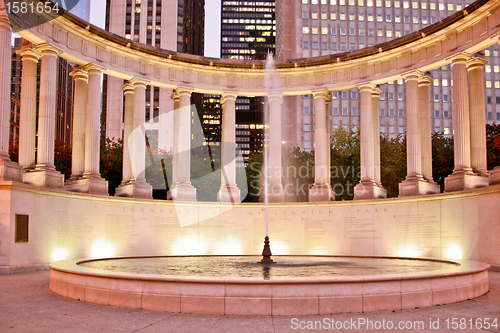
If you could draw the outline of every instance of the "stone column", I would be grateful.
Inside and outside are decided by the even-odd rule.
[[[315,147],[314,151],[315,157],[315,183],[309,192],[309,202],[318,202],[334,200],[335,198],[331,185],[330,161],[328,161],[329,156],[328,152],[330,149],[330,141],[328,128],[329,124],[325,121],[327,118],[327,97],[328,93],[325,89],[324,91],[315,91],[313,94],[315,101],[315,130],[314,134],[315,142]]]
[[[281,118],[282,112],[281,108],[283,101],[282,95],[274,93],[268,96],[269,109],[268,112],[268,124],[269,128],[267,129],[268,137],[267,154],[268,159],[265,169],[268,173],[268,202],[285,202],[285,193],[282,184],[282,140],[281,127],[282,123]]]
[[[75,75],[75,97],[74,136],[78,136],[76,143],[77,154],[80,155],[75,157],[78,162],[78,168],[81,168],[81,153],[82,144],[81,140],[84,139],[84,174],[80,176],[81,169],[75,171],[70,180],[66,182],[66,189],[70,191],[94,194],[108,195],[108,182],[100,176],[100,136],[102,88],[102,74],[106,69],[93,64],[88,64],[83,69],[83,75],[87,74],[89,83],[85,84],[85,77],[78,79]],[[85,90],[87,90],[87,97],[82,96]],[[78,103],[86,103],[84,107]],[[75,98],[78,97],[79,101]]]
[[[121,88],[124,92],[125,97],[124,106],[124,129],[123,138],[124,136],[123,145],[123,162],[122,181],[122,185],[126,184],[130,181],[131,177],[131,166],[129,138],[133,128],[134,104],[134,87],[131,83],[127,83]]]
[[[170,190],[178,183],[178,178],[177,176],[179,167],[178,164],[179,159],[178,158],[179,148],[178,144],[180,140],[179,139],[179,128],[175,125],[179,124],[180,118],[179,118],[181,113],[180,110],[180,96],[177,90],[174,90],[171,97],[174,102],[174,119],[173,133],[174,131],[173,140],[173,149],[172,172],[172,177],[171,184],[169,184]]]
[[[75,180],[81,178],[85,170],[85,152],[87,113],[88,85],[88,72],[82,69],[77,69],[69,74],[75,79],[74,94],[74,106],[73,125],[72,160],[72,172],[70,180]]]
[[[173,200],[190,201],[196,201],[196,188],[191,183],[190,167],[191,143],[191,113],[192,113],[190,100],[192,89],[179,87],[176,92],[179,96],[179,108],[175,110],[174,119],[174,150],[177,149],[177,152],[174,151],[174,163],[176,171],[176,182],[170,190]]]
[[[22,72],[21,85],[20,116],[19,141],[19,165],[26,169],[34,169],[36,162],[35,154],[36,132],[36,119],[37,97],[37,67],[40,54],[37,50],[28,47],[15,52],[22,57]]]
[[[478,57],[474,57],[467,62],[467,67],[469,75],[470,116],[471,154],[471,166],[474,172],[489,177],[487,167],[486,125],[485,114],[486,107],[485,102],[485,98],[484,65],[488,63],[488,60]]]
[[[419,77],[418,84],[419,106],[419,111],[420,115],[419,119],[420,123],[419,130],[421,141],[421,156],[422,174],[425,180],[434,183],[432,172],[432,149],[431,122],[430,93],[429,88],[434,79],[424,74],[423,76]]]
[[[57,93],[58,54],[63,51],[47,43],[37,45],[37,49],[41,52],[41,66],[40,81],[39,104],[38,131],[37,162],[35,170],[23,174],[23,182],[39,186],[61,188],[64,186],[64,175],[54,169],[55,118],[56,117]]]
[[[445,178],[445,192],[457,191],[485,186],[489,185],[489,180],[479,174],[474,174],[471,165],[471,138],[470,115],[469,90],[467,75],[467,62],[472,57],[468,54],[464,53],[460,53],[451,59],[453,80],[453,111],[455,167],[453,174]]]
[[[422,173],[422,140],[420,132],[420,109],[418,83],[421,73],[417,71],[408,73],[405,77],[406,91],[406,129],[407,151],[407,176],[405,180],[399,184],[399,196],[414,196],[435,193],[439,193],[439,187],[425,180]]]
[[[377,171],[378,173],[380,168],[376,166],[376,149],[380,149],[379,129],[375,127],[375,118],[378,120],[379,115],[374,113],[372,93],[375,88],[374,84],[370,82],[365,84],[359,85],[360,103],[360,146],[361,168],[361,179],[359,184],[355,186],[354,195],[354,200],[365,199],[372,199],[382,197],[386,197],[386,192],[375,179]],[[380,160],[380,153],[377,156]],[[376,122],[378,127],[378,121]]]
[[[145,98],[146,94],[146,88],[149,81],[138,78],[134,78],[128,82],[133,88],[133,107],[132,126],[130,134],[125,138],[128,142],[129,152],[131,164],[131,171],[130,178],[127,184],[123,184],[117,188],[116,196],[124,196],[138,198],[143,198],[152,199],[152,186],[146,182],[145,175],[146,143],[146,136],[144,125],[145,120],[146,102]],[[126,103],[129,109],[132,103],[129,99]]]
[[[221,103],[223,107],[222,114],[222,128],[221,151],[221,187],[218,194],[218,202],[228,202],[232,204],[241,202],[240,191],[236,184],[236,135],[235,131],[236,117],[236,105],[235,105],[237,94],[231,93],[225,93],[221,98]]]
[[[0,181],[22,181],[23,178],[22,167],[10,160],[9,155],[10,118],[11,108],[10,94],[11,86],[11,78],[12,50],[11,45],[12,31],[6,10],[4,6],[0,10]]]
[[[380,185],[379,188],[380,192],[378,197],[387,197],[386,191],[381,184],[381,168],[380,145],[380,119],[379,98],[382,91],[377,87],[372,90],[371,94],[372,102],[372,110],[373,116],[372,129],[374,140],[374,172],[373,176],[376,184]]]

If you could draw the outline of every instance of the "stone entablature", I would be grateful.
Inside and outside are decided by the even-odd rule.
[[[275,61],[285,95],[309,94],[313,90],[323,89],[330,91],[351,89],[367,81],[379,84],[402,78],[408,71],[415,70],[425,72],[449,63],[457,53],[473,54],[497,42],[500,35],[500,4],[496,1],[479,0],[448,18],[411,35],[361,50],[318,58]],[[90,62],[106,68],[106,74],[128,80],[137,77],[149,80],[152,85],[172,89],[181,86],[193,89],[193,92],[219,94],[226,92],[234,92],[240,95],[265,95],[264,72],[264,65],[262,61],[242,61],[214,59],[162,50],[127,40],[95,27],[69,14],[64,15],[41,26],[19,32],[22,36],[35,44],[50,43],[63,51],[60,56],[83,66]]]

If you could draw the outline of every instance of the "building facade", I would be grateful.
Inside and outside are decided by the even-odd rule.
[[[204,0],[149,0],[145,1],[135,0],[107,0],[106,30],[131,40],[164,49],[187,53],[198,54],[203,51]],[[173,115],[170,111],[174,110],[174,102],[171,97],[173,92],[172,90],[148,86],[146,90],[146,117],[145,122],[146,134],[152,147],[169,151],[173,148]],[[123,116],[124,100],[122,88],[124,84],[123,80],[106,76],[103,86],[104,91],[101,136],[120,140],[123,136]]]
[[[295,0],[291,1],[278,1],[277,9],[278,13],[278,47],[277,54],[282,58],[305,58],[344,53],[368,47],[407,35],[440,21],[453,14],[466,8],[473,0],[422,0],[418,1],[382,0]],[[436,68],[427,74],[432,78],[431,89],[431,108],[432,130],[448,136],[453,136],[452,105],[452,86],[451,65]],[[309,150],[314,149],[314,99],[311,94],[300,97],[287,98],[285,103],[288,113],[285,133],[289,134],[285,140],[291,144]],[[379,98],[380,116],[380,133],[393,138],[406,132],[405,84],[403,78],[378,87],[382,90]],[[332,101],[329,106],[330,120],[330,130],[339,127],[356,130],[359,125],[359,92],[357,88],[347,91],[338,91],[331,93]],[[486,105],[485,116],[489,124],[500,120],[500,73],[498,59],[498,44],[484,50],[484,58],[490,62],[485,66]]]

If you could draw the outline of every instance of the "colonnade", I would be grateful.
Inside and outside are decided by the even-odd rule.
[[[57,60],[62,51],[48,42],[37,45],[25,44],[18,53],[23,61],[19,153],[19,163],[10,162],[8,155],[9,132],[11,56],[10,50],[11,30],[8,18],[0,15],[0,180],[21,181],[38,186],[81,192],[108,195],[108,183],[99,174],[100,142],[101,84],[106,68],[91,63],[75,69],[71,74],[75,80],[72,169],[71,176],[67,181],[54,167],[54,150],[56,103]],[[485,110],[483,68],[487,60],[464,53],[460,53],[449,59],[453,73],[453,97],[455,152],[455,170],[445,181],[445,191],[456,191],[489,185],[486,155]],[[439,193],[439,186],[432,180],[432,161],[430,103],[430,86],[432,79],[424,73],[414,70],[403,75],[406,85],[407,177],[400,185],[400,196],[407,196]],[[145,120],[145,94],[149,81],[141,78],[133,78],[123,86],[124,108],[123,179],[115,195],[145,198],[152,198],[152,187],[147,183],[144,175],[146,152],[145,132],[143,124]],[[381,92],[374,82],[367,81],[358,85],[360,100],[360,125],[361,179],[355,190],[355,199],[370,199],[387,197],[381,181],[380,161],[379,98]],[[191,183],[190,167],[191,113],[190,99],[193,89],[179,86],[171,96],[174,101],[174,137],[171,193],[174,200],[196,201],[196,189]],[[331,182],[329,119],[328,104],[330,100],[330,90],[312,90],[315,106],[315,173],[314,184],[310,190],[310,201],[318,202],[334,200]],[[236,185],[236,141],[235,133],[237,92],[222,92],[222,156],[221,185],[218,195],[219,202],[240,202],[240,191]],[[285,195],[282,184],[281,150],[282,94],[268,93],[268,123],[270,130],[267,145],[269,158],[265,170],[268,176],[268,197],[270,202],[285,202]],[[38,125],[36,115],[37,99],[37,64],[41,60]]]

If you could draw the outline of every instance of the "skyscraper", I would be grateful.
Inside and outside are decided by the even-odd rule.
[[[440,1],[430,0],[410,1],[388,0],[279,0],[277,6],[277,25],[278,39],[277,54],[282,58],[305,58],[353,51],[395,39],[412,33],[437,22],[465,8],[473,0],[448,0]],[[433,80],[431,85],[432,97],[431,114],[433,131],[449,136],[453,134],[452,107],[452,81],[450,64],[428,72]],[[307,150],[314,149],[314,98],[310,95],[284,99],[289,129],[284,132],[289,135],[286,140]],[[403,78],[380,86],[380,133],[393,137],[406,132],[405,97],[405,87]],[[357,88],[349,91],[338,91],[331,93],[332,99],[330,106],[330,128],[340,127],[356,129],[359,124],[359,94]],[[485,58],[491,62],[485,66],[486,103],[487,109],[485,114],[488,124],[500,119],[500,72],[498,64],[498,44],[484,50]]]
[[[202,52],[203,48],[203,30],[204,24],[203,13],[204,1],[200,0],[107,0],[106,29],[113,33],[117,34],[134,41],[173,51],[193,53]],[[173,115],[168,112],[174,110],[174,104],[171,98],[172,90],[155,87],[148,87],[146,91],[146,117],[145,121],[146,131],[151,146],[162,149],[170,150],[173,146]],[[104,84],[104,96],[102,118],[102,135],[111,138],[121,139],[123,127],[123,93],[121,89],[124,84],[123,80],[112,77],[106,77]]]

